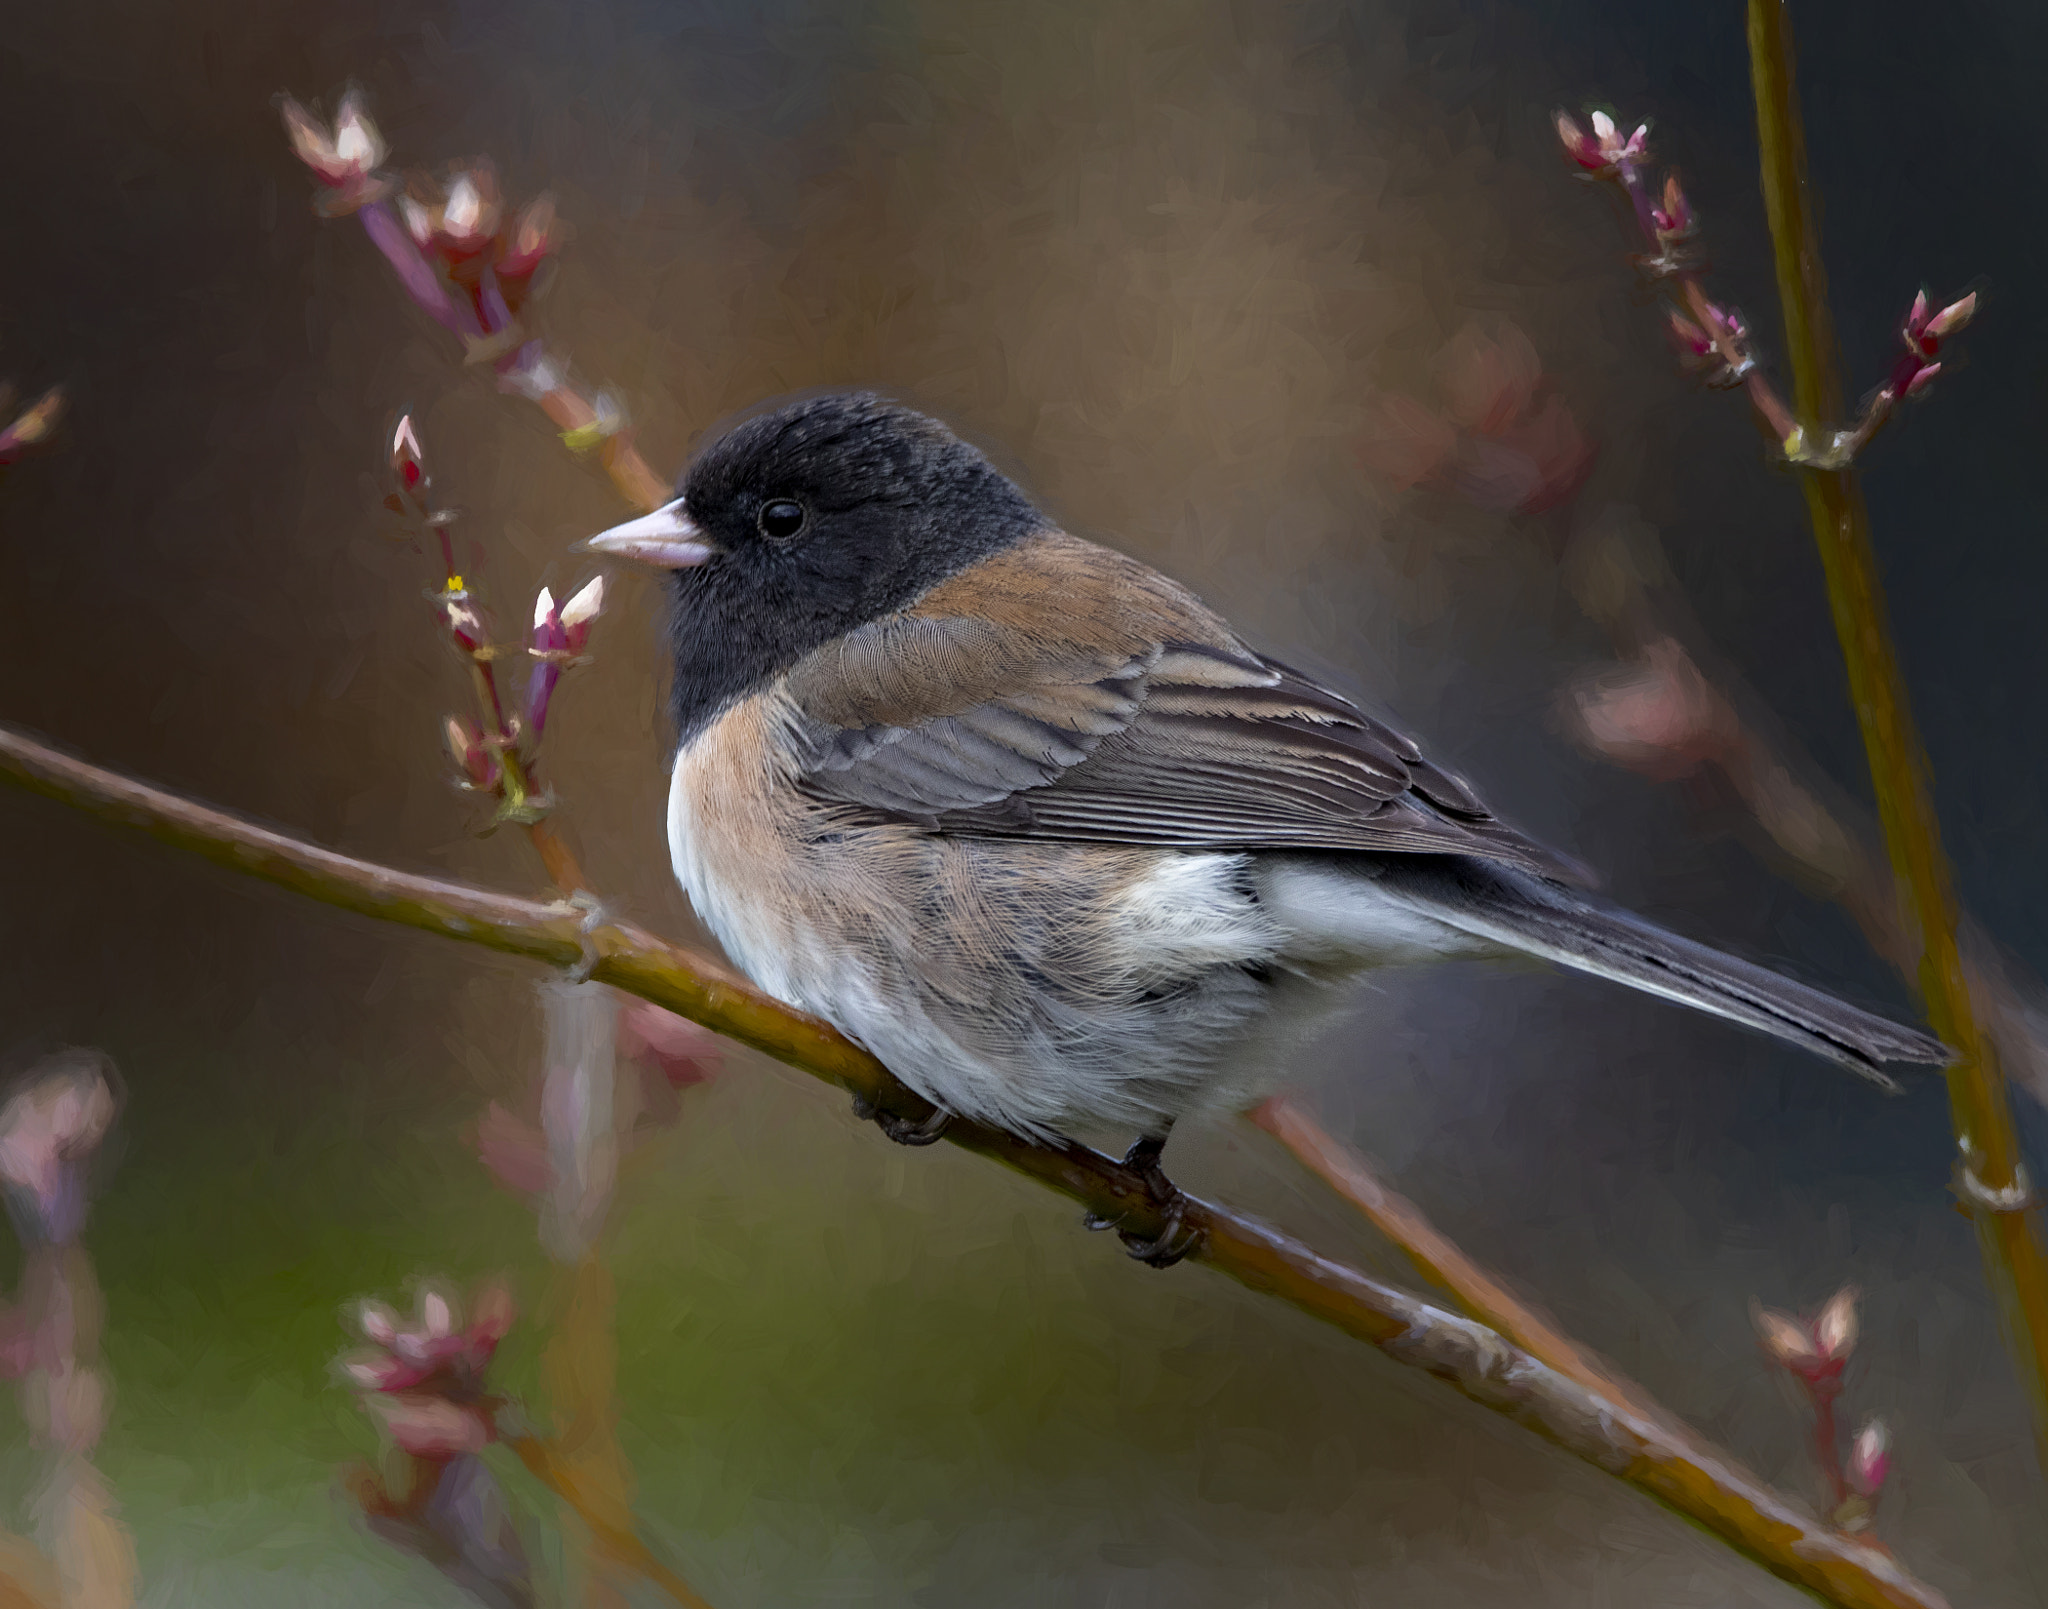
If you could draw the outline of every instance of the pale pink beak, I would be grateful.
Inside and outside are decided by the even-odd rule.
[[[702,565],[720,551],[689,516],[680,497],[652,513],[611,528],[586,540],[582,545],[593,552],[632,559],[658,568],[679,569]]]

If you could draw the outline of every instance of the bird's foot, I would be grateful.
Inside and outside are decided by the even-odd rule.
[[[1163,1136],[1146,1136],[1134,1143],[1123,1160],[1124,1166],[1139,1175],[1160,1219],[1159,1233],[1149,1237],[1122,1227],[1123,1217],[1110,1218],[1091,1213],[1084,1218],[1084,1226],[1093,1232],[1115,1228],[1129,1256],[1155,1268],[1168,1268],[1199,1248],[1205,1232],[1184,1222],[1187,1197],[1165,1174],[1159,1160],[1165,1141]]]
[[[929,1116],[915,1120],[882,1109],[859,1094],[854,1094],[853,1105],[856,1115],[863,1120],[874,1122],[887,1138],[898,1144],[915,1147],[928,1146],[941,1138],[951,1124],[953,1114],[942,1107],[935,1106]]]

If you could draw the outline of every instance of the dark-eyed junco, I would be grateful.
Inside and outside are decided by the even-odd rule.
[[[1144,1136],[1132,1160],[1153,1169],[1167,1129],[1189,1110],[1244,1107],[1284,1076],[1294,1049],[1343,999],[1344,981],[1373,967],[1462,955],[1534,954],[1763,1030],[1882,1080],[1879,1063],[1947,1061],[1942,1044],[1759,967],[1688,941],[1572,890],[1573,867],[1492,815],[1469,787],[1342,696],[1252,648],[1189,591],[1144,564],[1061,531],[979,453],[932,419],[864,393],[814,398],[745,421],[703,450],[664,509],[593,538],[590,547],[673,570],[673,711],[680,735],[668,810],[674,869],[702,919],[761,988],[836,1024],[942,1109],[1031,1136],[1108,1123]]]

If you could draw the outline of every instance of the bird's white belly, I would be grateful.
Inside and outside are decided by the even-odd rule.
[[[675,871],[696,910],[735,964],[768,993],[828,1020],[873,1051],[913,1088],[957,1113],[1038,1136],[1098,1123],[1151,1132],[1189,1111],[1246,1105],[1284,1080],[1303,1044],[1344,1000],[1331,985],[1364,968],[1470,951],[1472,940],[1389,901],[1370,880],[1331,863],[1285,857],[949,839],[883,827],[821,837],[798,816],[779,824],[758,818],[785,794],[726,773],[701,743],[677,757],[668,821]]]

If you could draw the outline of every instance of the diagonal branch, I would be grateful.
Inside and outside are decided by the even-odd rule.
[[[1182,1221],[1201,1236],[1194,1258],[1373,1345],[1396,1361],[1446,1380],[1464,1395],[1660,1500],[1781,1577],[1847,1609],[1945,1609],[1942,1595],[1909,1574],[1890,1554],[1829,1528],[1802,1506],[1662,1423],[1628,1411],[1508,1343],[1494,1331],[1384,1284],[1226,1208],[1190,1200]],[[527,900],[356,860],[79,761],[19,732],[0,726],[0,779],[329,904],[585,974],[704,1024],[914,1122],[933,1110],[867,1053],[824,1023],[780,1005],[713,962],[583,906]],[[1016,1170],[1143,1234],[1166,1229],[1145,1178],[1079,1143],[1041,1145],[987,1127],[955,1121],[946,1139]]]
[[[1565,579],[1586,615],[1606,630],[1619,662],[1616,673],[1586,678],[1569,691],[1567,716],[1592,752],[1656,782],[1702,781],[1701,772],[1712,770],[1777,853],[1747,833],[1749,846],[1774,869],[1845,908],[1875,952],[1913,984],[1920,958],[1918,937],[1868,816],[1827,782],[1816,761],[1793,741],[1753,691],[1726,670],[1710,671],[1690,644],[1703,642],[1701,629],[1673,588],[1664,558],[1652,536],[1600,521],[1570,535]],[[1960,910],[1958,936],[1968,985],[2007,1074],[2048,1107],[2048,1008],[2041,983],[2014,963],[1967,910]]]
[[[1287,1096],[1274,1096],[1253,1109],[1248,1120],[1276,1138],[1300,1162],[1404,1251],[1424,1278],[1451,1294],[1469,1315],[1496,1330],[1559,1373],[1642,1420],[1657,1423],[1677,1438],[1692,1435],[1635,1383],[1602,1365],[1554,1324],[1532,1309],[1433,1225],[1419,1207],[1388,1185],[1366,1159],[1335,1139],[1307,1111]]]

